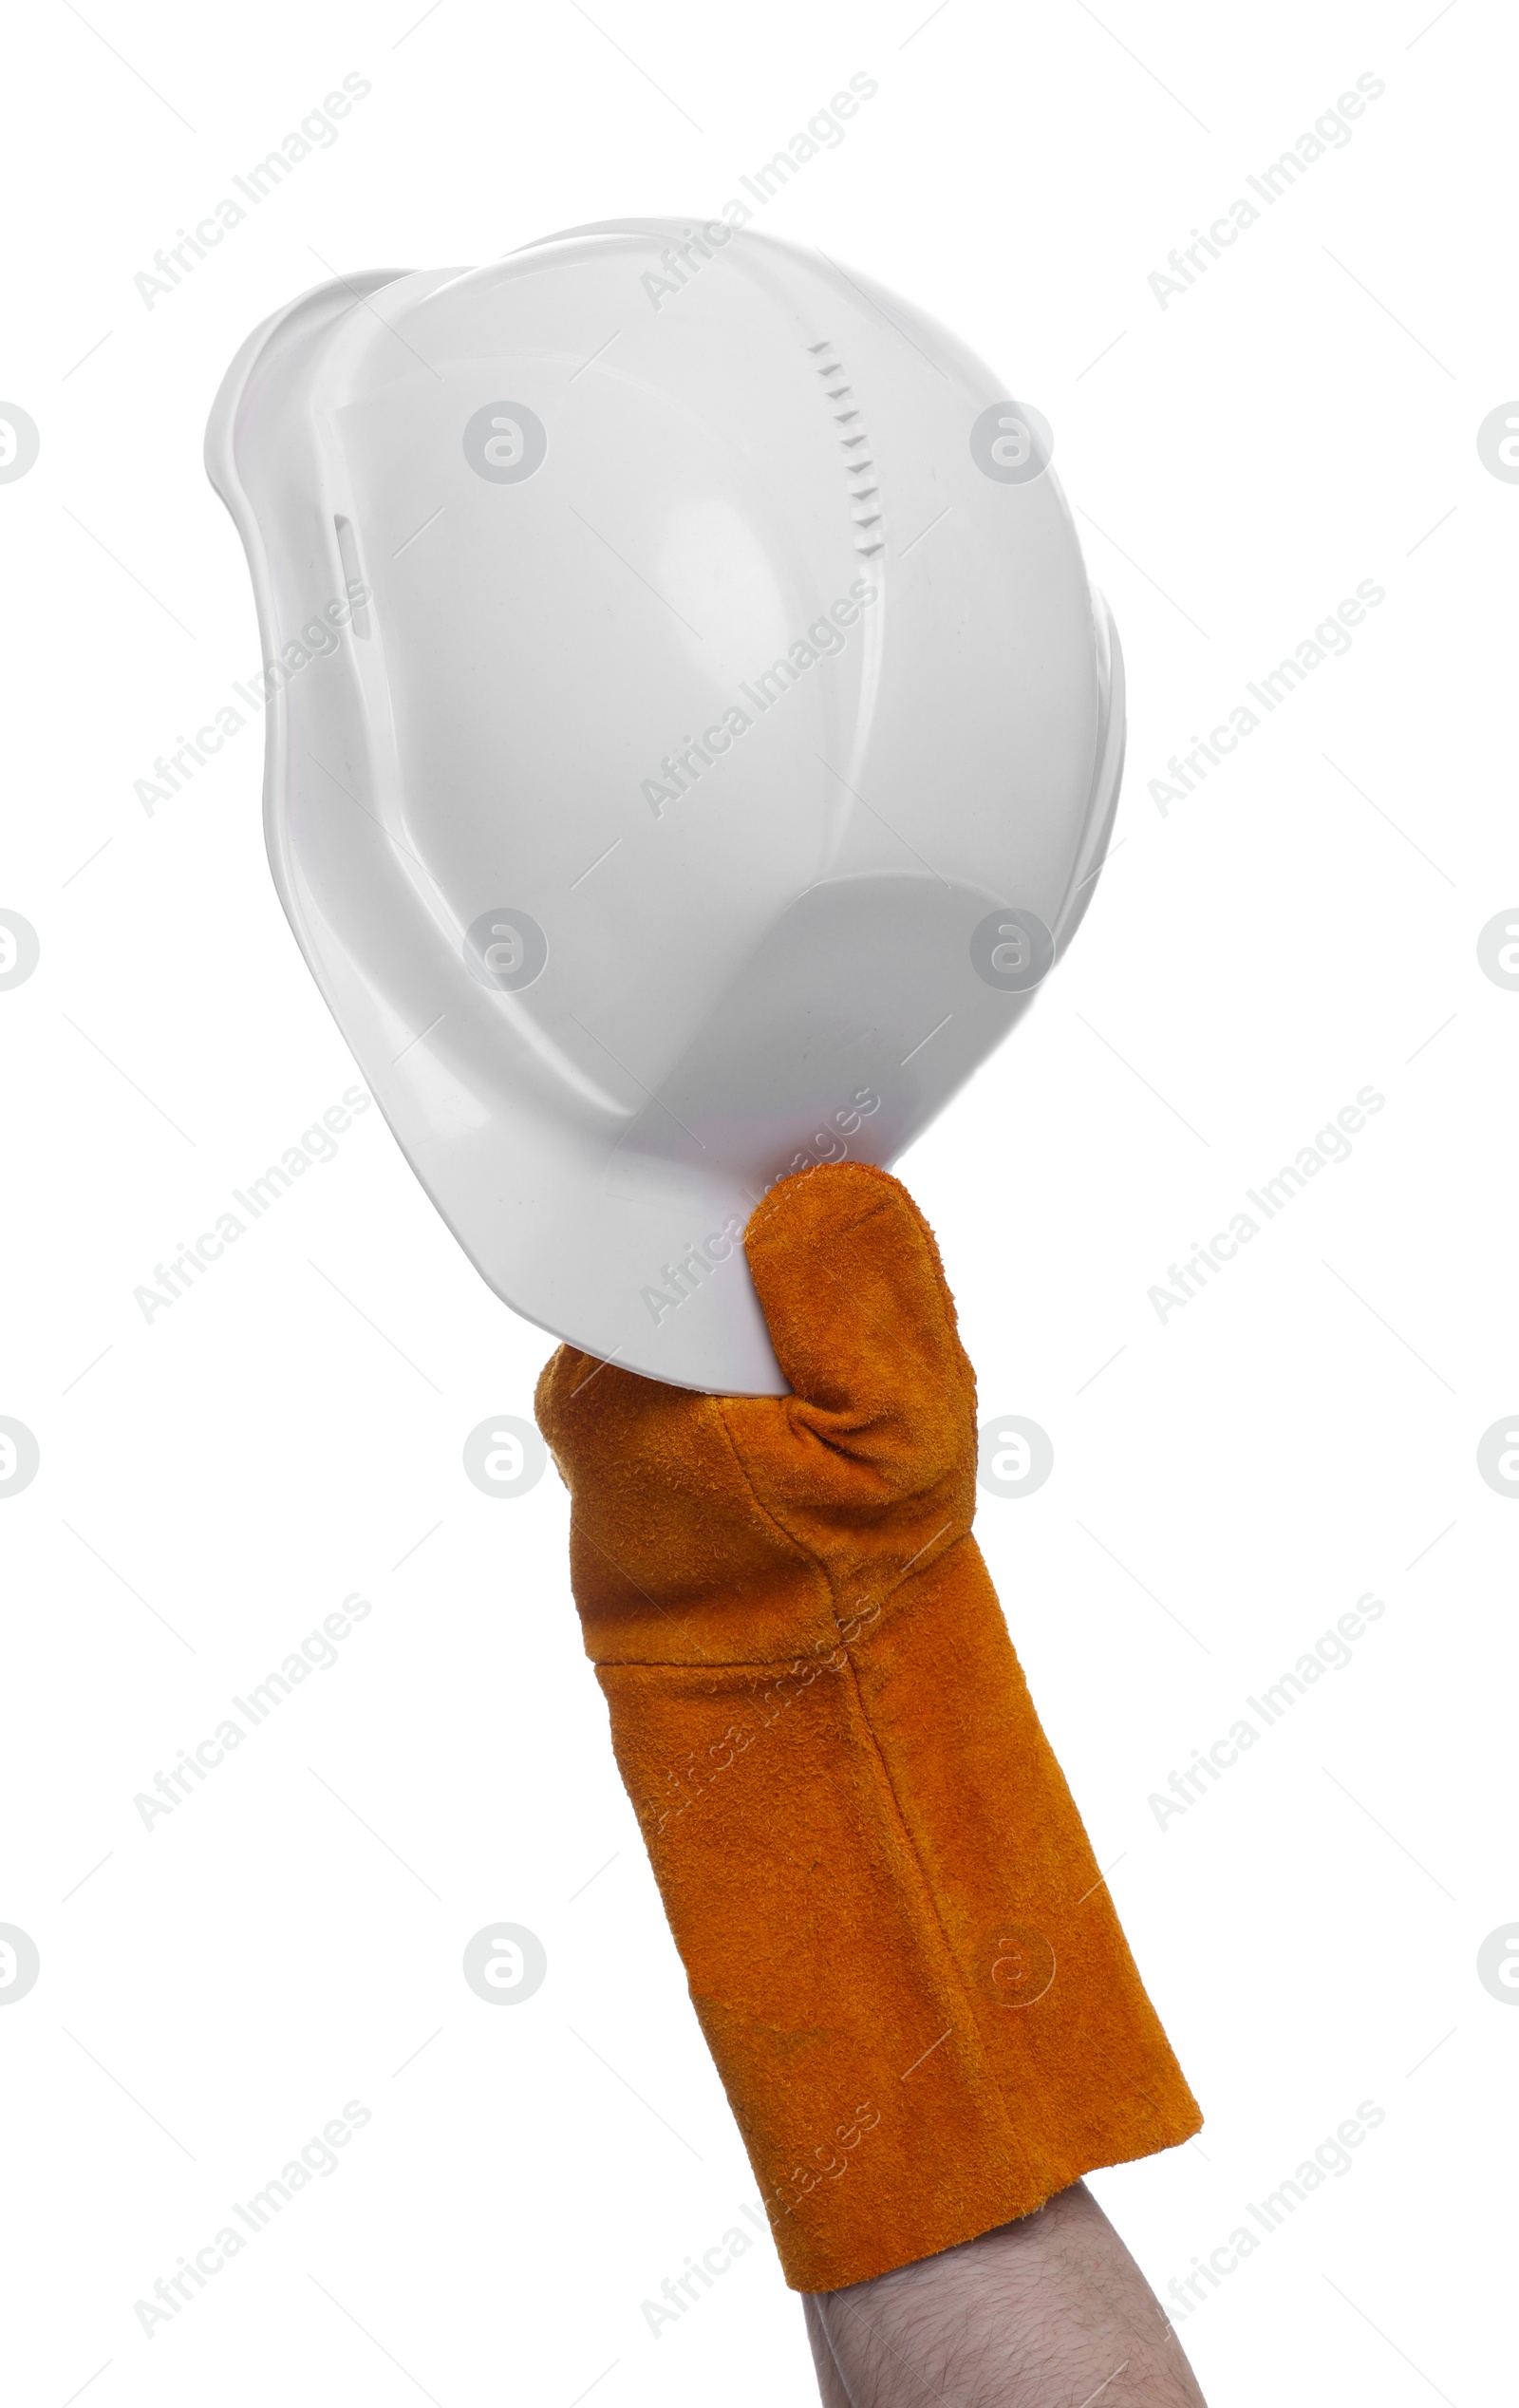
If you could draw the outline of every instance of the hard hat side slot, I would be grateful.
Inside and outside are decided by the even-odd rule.
[[[367,641],[372,633],[367,601],[352,600],[353,594],[366,591],[361,572],[357,543],[351,522],[339,514],[333,517],[342,577],[352,604],[351,624],[355,637]]]

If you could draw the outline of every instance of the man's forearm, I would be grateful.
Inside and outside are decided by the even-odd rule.
[[[841,2291],[807,2297],[805,2307],[823,2408],[1203,2408],[1203,2397],[1172,2324],[1118,2235],[1083,2184],[1075,2184],[1029,2216],[944,2253]]]

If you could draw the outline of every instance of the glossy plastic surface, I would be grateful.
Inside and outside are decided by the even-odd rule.
[[[207,466],[245,541],[274,690],[268,715],[266,836],[278,891],[309,966],[391,1127],[439,1210],[497,1295],[545,1329],[648,1376],[716,1393],[784,1389],[736,1237],[764,1188],[807,1158],[894,1160],[1020,1016],[1089,901],[1117,799],[1123,735],[1121,667],[1105,607],[1090,589],[1067,505],[1020,404],[949,333],[872,283],[772,237],[642,221],[574,230],[482,268],[362,276],[320,287],[257,329],[229,369],[207,432]]]

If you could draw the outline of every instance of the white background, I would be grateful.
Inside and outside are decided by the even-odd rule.
[[[525,1414],[547,1345],[478,1283],[372,1111],[179,1302],[146,1325],[132,1293],[356,1080],[290,935],[262,856],[256,722],[150,817],[133,786],[259,662],[248,574],[198,454],[224,365],[255,321],[329,272],[485,260],[564,225],[629,214],[711,214],[860,70],[880,92],[756,220],[872,273],[953,326],[1054,423],[1060,473],[1127,647],[1132,733],[1116,849],[1077,948],[1019,1033],[901,1167],[938,1231],[987,1413],[1023,1413],[1052,1434],[1056,1471],[1036,1496],[984,1500],[979,1529],[1026,1668],[1150,1985],[1209,2119],[1199,2142],[1094,2184],[1163,2293],[1366,2099],[1385,2120],[1181,2325],[1210,2401],[1493,2399],[1511,2379],[1512,2011],[1478,1983],[1478,1946],[1519,1913],[1512,1852],[1513,1502],[1478,1477],[1477,1439],[1514,1406],[1513,994],[1481,972],[1477,931],[1519,897],[1511,749],[1515,490],[1480,464],[1476,426],[1519,389],[1513,322],[1512,18],[1479,0],[1248,9],[978,0],[734,9],[442,0],[215,10],[50,0],[11,26],[4,113],[8,286],[0,386],[42,429],[37,466],[0,491],[7,833],[0,899],[40,931],[41,967],[0,999],[6,1067],[7,1326],[0,1407],[37,1434],[40,1474],[4,1501],[3,1920],[37,1941],[42,1978],[3,2014],[8,2397],[36,2407],[220,2401],[771,2402],[811,2396],[799,2312],[762,2241],[656,2340],[640,2308],[755,2197],[615,1773],[566,1583],[566,1500],[553,1475],[512,1502],[465,1482],[460,1444],[486,1415]],[[151,1833],[132,1801],[354,1590],[374,1608],[321,1672]],[[323,149],[150,310],[132,280],[350,71],[373,87]],[[133,2308],[352,2098],[371,2111],[339,2163],[148,2340]],[[1386,601],[1204,785],[1162,815],[1146,787],[1364,579]],[[1385,1108],[1202,1294],[1161,1323],[1147,1292],[1367,1084]],[[1387,1611],[1215,1788],[1162,1828],[1149,1798],[1367,1590]],[[1366,72],[1386,91],[1237,245],[1163,310],[1147,280]],[[542,1936],[549,1979],[510,2012],[462,1982],[464,1943],[498,1916]]]

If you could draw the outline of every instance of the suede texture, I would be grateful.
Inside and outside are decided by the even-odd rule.
[[[572,1579],[589,1652],[608,1700],[618,1765],[638,1815],[696,2009],[751,2157],[789,2285],[827,2292],[936,2253],[1030,2211],[1088,2171],[1175,2145],[1202,2120],[1141,1983],[1068,1787],[1041,1727],[972,1531],[977,1462],[976,1388],[931,1231],[899,1181],[867,1165],[804,1171],[773,1189],[750,1221],[744,1248],[791,1396],[716,1399],[661,1384],[561,1346],[539,1380],[536,1418],[572,1497]]]

